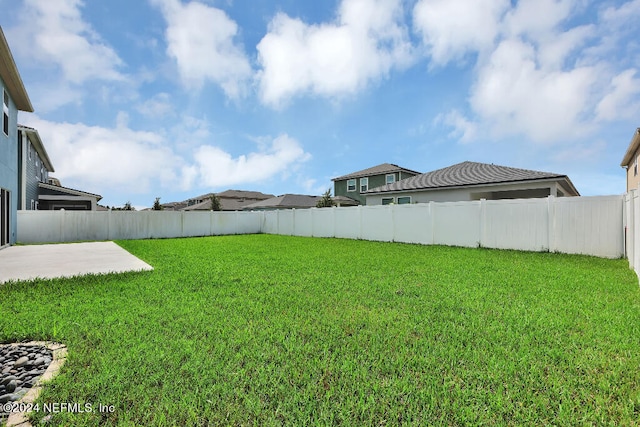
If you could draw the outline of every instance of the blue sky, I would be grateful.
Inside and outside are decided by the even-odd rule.
[[[277,195],[285,193],[319,194],[332,186],[331,178],[387,162],[424,173],[467,160],[567,174],[583,195],[620,194],[625,191],[625,175],[619,164],[636,127],[640,126],[640,48],[637,25],[640,14],[640,0],[625,1],[549,0],[331,0],[315,2],[286,0],[85,0],[0,0],[0,21],[36,112],[19,114],[19,122],[39,130],[62,185],[101,194],[105,205],[151,206],[156,196],[164,203],[228,189],[254,190]]]

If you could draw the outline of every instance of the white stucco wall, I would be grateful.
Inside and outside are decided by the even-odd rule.
[[[397,198],[411,196],[411,203],[444,202],[467,201],[485,199],[490,200],[505,197],[493,197],[492,193],[496,192],[513,191],[521,191],[544,190],[549,194],[539,195],[535,195],[535,197],[559,196],[563,194],[563,190],[557,182],[532,182],[528,183],[498,184],[435,190],[424,190],[395,192],[372,194],[366,196],[366,206],[382,205],[382,198],[394,197],[394,203],[397,203]],[[516,198],[529,198],[532,196],[521,195]]]

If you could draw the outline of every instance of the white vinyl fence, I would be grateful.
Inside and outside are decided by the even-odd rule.
[[[636,197],[631,205],[625,202],[630,196],[585,197],[456,202],[333,208],[321,208],[251,212],[167,212],[147,211],[141,212],[119,211],[104,212],[70,211],[18,211],[18,242],[23,243],[62,242],[97,240],[158,238],[261,233],[317,237],[330,237],[425,244],[433,244],[586,254],[611,258],[623,257],[625,253],[624,217],[634,216],[640,225],[640,201]],[[640,242],[632,252],[640,264]]]
[[[18,243],[42,243],[128,239],[170,238],[232,234],[253,234],[261,232],[261,216],[253,212],[222,212],[124,211],[18,211],[17,232]]]
[[[624,253],[623,196],[586,197],[476,201],[357,207],[352,208],[312,209],[264,212],[263,233],[301,236],[329,237],[444,245],[586,254],[610,258],[622,257]]]

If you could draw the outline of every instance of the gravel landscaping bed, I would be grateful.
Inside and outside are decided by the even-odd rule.
[[[18,402],[38,380],[42,376],[53,359],[53,352],[45,346],[27,345],[0,345],[0,423],[4,423],[10,414],[7,411],[6,404],[13,402]]]

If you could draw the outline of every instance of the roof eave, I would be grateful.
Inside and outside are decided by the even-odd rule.
[[[4,82],[18,110],[29,112],[33,112],[34,110],[20,75],[1,27],[0,28],[0,76]]]
[[[96,198],[96,201],[100,201],[102,198],[102,196],[94,193],[85,192],[80,190],[73,189],[66,187],[53,185],[46,183],[40,182],[37,184],[41,187],[53,190],[64,192],[71,195],[94,197]]]
[[[623,158],[620,165],[622,168],[630,165],[633,155],[638,149],[640,146],[640,128],[637,128],[630,142]]]

